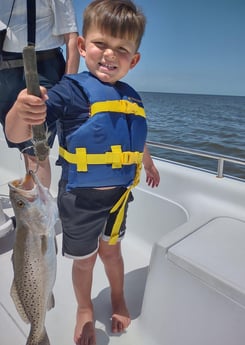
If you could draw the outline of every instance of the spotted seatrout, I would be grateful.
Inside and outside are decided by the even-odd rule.
[[[52,292],[56,277],[56,259],[57,249],[54,226],[58,217],[58,212],[56,203],[46,188],[42,186],[35,175],[31,172],[25,176],[25,180],[16,180],[9,183],[10,197],[16,219],[16,237],[13,252],[12,262],[13,262],[14,277],[11,289],[11,296],[18,312],[21,317],[26,323],[30,323],[30,331],[26,345],[49,345],[50,343],[45,327],[45,321],[46,311],[54,307],[54,298]]]

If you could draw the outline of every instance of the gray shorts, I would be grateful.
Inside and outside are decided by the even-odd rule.
[[[64,181],[60,181],[59,186],[58,201],[58,205],[63,231],[63,255],[76,259],[83,258],[91,255],[98,250],[98,242],[101,237],[104,241],[109,241],[114,223],[119,210],[114,213],[110,214],[110,211],[126,190],[126,187],[117,187],[113,189],[105,190],[101,190],[90,188],[77,188],[69,192],[64,189],[66,184]],[[124,219],[121,226],[118,240],[122,239],[125,233],[128,203],[134,199],[131,192],[125,209]]]

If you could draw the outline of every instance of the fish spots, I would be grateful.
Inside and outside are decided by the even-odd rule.
[[[45,322],[46,312],[54,306],[54,298],[52,292],[56,277],[56,266],[55,225],[57,218],[58,212],[56,203],[47,189],[41,185],[36,176],[31,173],[28,177],[27,181],[23,182],[18,181],[9,183],[10,193],[10,198],[16,218],[16,234],[14,246],[12,264],[13,262],[14,277],[11,289],[11,294],[17,310],[24,321],[30,323],[30,331],[26,345],[50,345],[45,327]],[[31,187],[34,181],[34,188]],[[29,180],[33,177],[33,181]]]

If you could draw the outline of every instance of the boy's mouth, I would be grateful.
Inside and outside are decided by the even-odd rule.
[[[113,65],[104,63],[99,63],[99,66],[108,70],[112,71],[116,69],[117,67]]]

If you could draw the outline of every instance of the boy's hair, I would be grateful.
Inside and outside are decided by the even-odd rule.
[[[90,27],[95,26],[102,30],[104,32],[114,37],[124,38],[132,40],[136,43],[136,48],[138,49],[140,45],[143,34],[145,29],[146,19],[142,11],[138,8],[135,5],[131,0],[93,0],[87,7],[84,12],[83,17],[83,26],[82,33],[85,38]]]

